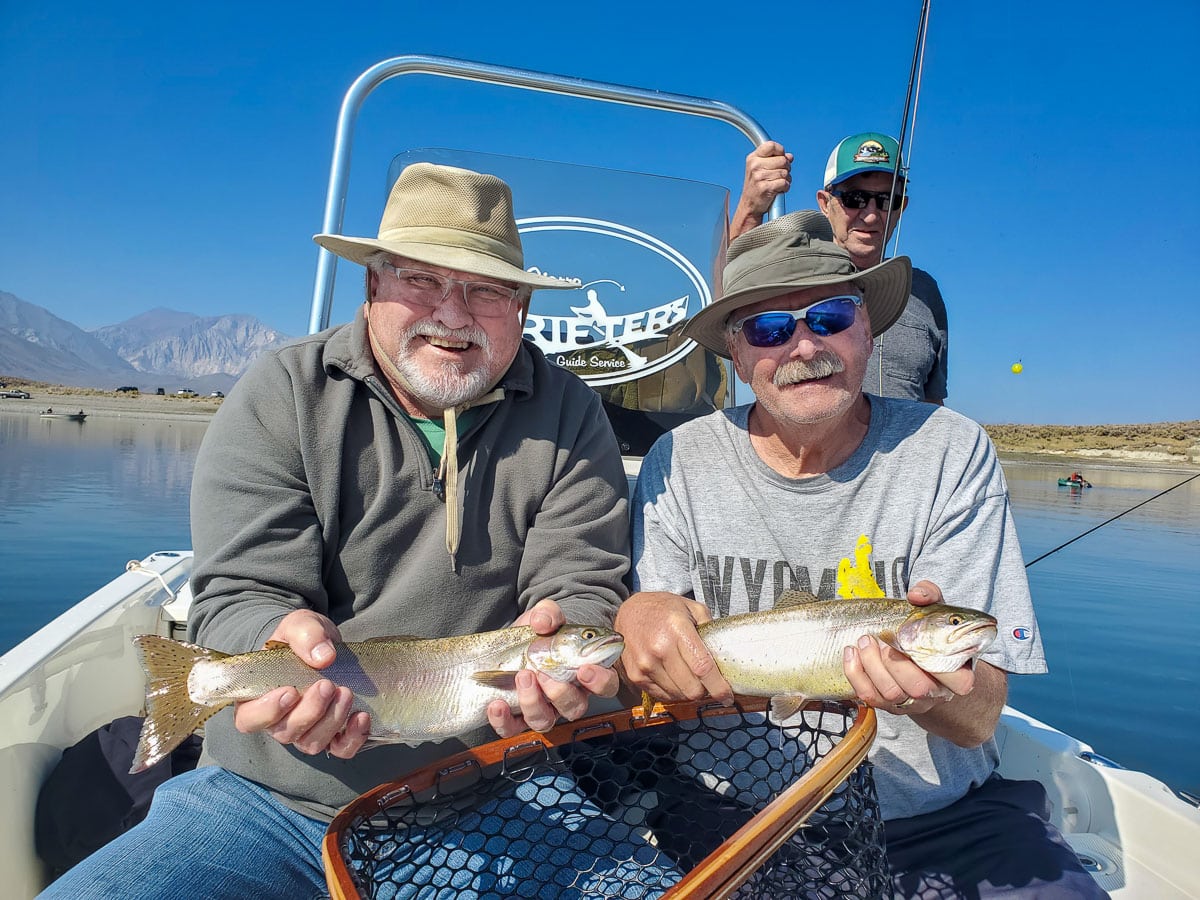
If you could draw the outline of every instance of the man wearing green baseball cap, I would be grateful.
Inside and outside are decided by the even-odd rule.
[[[847,136],[835,146],[828,159],[821,188],[815,193],[819,209],[829,220],[834,242],[846,249],[857,268],[864,270],[879,263],[907,205],[907,172],[900,164],[897,140],[878,131]],[[878,335],[863,385],[864,391],[878,395],[943,403],[948,394],[948,330],[946,308],[936,281],[927,272],[914,267],[911,298],[898,324],[885,338]],[[756,147],[747,157],[743,192],[730,224],[730,240],[760,224],[775,197],[789,190],[792,155],[774,140]]]

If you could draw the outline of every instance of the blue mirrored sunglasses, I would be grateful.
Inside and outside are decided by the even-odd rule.
[[[755,347],[777,347],[787,342],[793,336],[798,321],[803,320],[806,326],[813,334],[823,337],[837,334],[847,329],[854,321],[857,308],[862,305],[862,298],[854,295],[843,295],[826,299],[801,310],[787,311],[768,311],[752,315],[733,323],[731,333],[743,332],[748,344]]]

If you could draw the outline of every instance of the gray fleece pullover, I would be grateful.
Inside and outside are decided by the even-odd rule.
[[[432,638],[504,628],[543,597],[559,601],[571,623],[610,624],[627,591],[621,580],[628,569],[628,513],[622,460],[598,396],[573,374],[550,365],[536,348],[525,342],[501,383],[505,399],[477,408],[459,446],[462,535],[455,571],[445,546],[445,507],[433,490],[435,471],[417,430],[392,398],[368,350],[362,310],[352,323],[311,336],[261,357],[232,390],[205,434],[193,480],[191,522],[195,559],[189,637],[201,645],[236,653],[259,649],[285,614],[306,607],[332,618],[348,642],[397,633]],[[267,736],[237,733],[230,708],[208,721],[202,762],[217,764],[268,787],[301,812],[325,818],[364,791],[422,765],[496,736],[487,727],[459,742],[371,748],[348,760],[306,755]]]

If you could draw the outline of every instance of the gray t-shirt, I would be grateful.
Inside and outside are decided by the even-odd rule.
[[[925,271],[913,268],[910,297],[902,315],[892,327],[875,339],[873,352],[868,364],[863,383],[864,392],[886,397],[942,402],[948,397],[948,324],[946,308],[936,281]]]
[[[826,600],[837,596],[839,561],[853,558],[861,536],[869,537],[874,578],[888,596],[904,598],[910,585],[924,578],[939,584],[948,603],[987,611],[999,619],[999,637],[981,658],[1013,674],[1047,671],[1003,474],[991,442],[976,423],[948,409],[924,403],[871,397],[871,424],[861,445],[844,464],[824,475],[801,479],[784,478],[761,461],[750,444],[747,426],[750,405],[721,411],[685,424],[659,439],[643,462],[633,501],[634,589],[672,591],[704,602],[715,617],[770,608],[785,589],[807,590]],[[879,711],[879,734],[870,753],[884,819],[902,818],[944,807],[990,776],[999,761],[995,740],[967,749],[926,732],[909,718]]]

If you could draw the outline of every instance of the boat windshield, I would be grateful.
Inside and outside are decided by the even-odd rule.
[[[680,334],[686,320],[712,301],[725,247],[729,191],[724,187],[686,180],[586,166],[446,149],[421,149],[397,154],[388,169],[387,190],[405,166],[421,161],[458,166],[497,175],[511,185],[528,270],[580,279],[578,290],[535,291],[523,336],[541,349],[552,363],[571,370],[601,394],[624,455],[642,456],[659,435],[682,422],[730,403],[729,372],[724,361]]]

